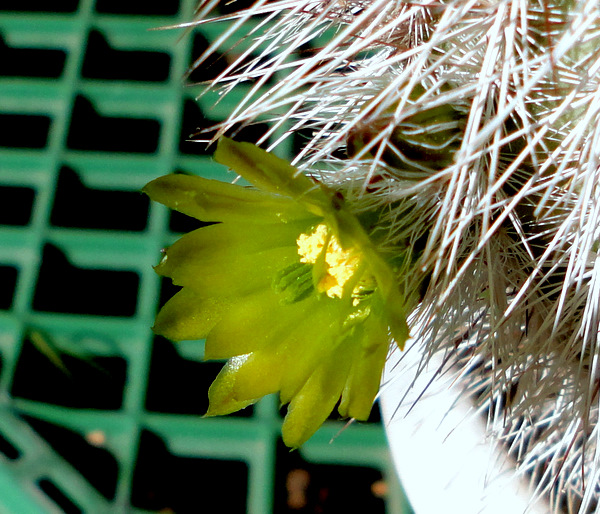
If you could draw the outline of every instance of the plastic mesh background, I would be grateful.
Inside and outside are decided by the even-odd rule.
[[[300,451],[290,453],[279,440],[282,415],[276,398],[269,397],[237,415],[216,419],[201,419],[207,407],[206,391],[222,364],[202,361],[203,344],[192,342],[175,345],[153,335],[150,329],[157,309],[174,291],[152,271],[162,248],[193,227],[189,220],[150,203],[138,190],[151,179],[175,171],[228,180],[234,178],[212,160],[200,144],[186,141],[190,134],[225,117],[239,98],[232,96],[217,104],[213,94],[196,101],[197,88],[184,87],[183,77],[191,62],[222,29],[215,24],[190,32],[149,30],[188,21],[193,17],[195,0],[152,2],[108,0],[2,0],[0,10],[0,512],[213,512],[215,501],[227,512],[340,512],[399,513],[408,511],[395,477],[377,412],[370,422],[342,429],[345,423],[331,419]],[[206,80],[222,69],[222,61],[191,75],[190,82]],[[264,128],[259,125],[238,135],[240,139],[254,140]],[[291,508],[295,501],[307,500],[304,510]]]

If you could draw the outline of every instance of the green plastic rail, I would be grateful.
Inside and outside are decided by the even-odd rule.
[[[222,363],[202,362],[202,342],[173,343],[154,337],[150,329],[156,311],[174,289],[152,272],[162,248],[193,226],[189,221],[149,202],[138,190],[151,179],[176,170],[229,181],[232,177],[210,158],[203,145],[186,141],[189,135],[225,117],[239,97],[231,96],[218,103],[214,94],[195,101],[199,88],[187,87],[182,79],[192,60],[222,28],[214,24],[191,32],[152,29],[188,21],[194,16],[194,0],[155,2],[104,0],[60,0],[51,12],[47,2],[32,0],[2,0],[0,8],[0,513],[215,512],[214,505],[222,505],[225,512],[314,512],[318,505],[325,512],[361,512],[397,514],[409,511],[396,480],[377,412],[371,422],[346,427],[342,421],[331,420],[299,451],[290,453],[280,442],[281,415],[276,398],[270,397],[238,415],[203,420],[207,389]],[[190,77],[190,82],[211,79],[223,63],[218,61]],[[251,140],[257,133],[247,132],[242,136]]]

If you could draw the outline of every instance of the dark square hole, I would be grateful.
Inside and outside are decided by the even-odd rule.
[[[281,514],[304,513],[354,513],[385,514],[386,510],[382,492],[386,487],[380,471],[369,467],[320,464],[304,461],[300,450],[292,452],[280,441],[277,446],[276,459],[276,474],[274,511]]]
[[[157,312],[160,308],[159,306],[164,305],[172,296],[182,289],[180,286],[176,286],[172,283],[171,279],[166,277],[162,277],[160,283],[160,289],[159,300],[157,308]]]
[[[51,120],[48,116],[24,114],[6,114],[0,113],[0,127],[4,127],[0,132],[0,147],[17,148],[30,148],[35,149],[44,148],[47,144],[51,124]]]
[[[40,12],[72,13],[76,11],[80,0],[62,0],[59,2],[53,2],[51,3],[46,0],[3,0],[0,3],[0,11]]]
[[[131,500],[134,507],[152,511],[185,513],[210,512],[218,505],[223,507],[215,510],[235,514],[246,513],[246,504],[248,476],[248,467],[245,462],[233,460],[220,460],[177,456],[170,453],[164,441],[154,433],[144,429],[141,434],[137,461],[134,472]]]
[[[61,227],[132,231],[141,231],[146,228],[149,208],[149,199],[138,191],[125,191],[103,190],[89,188],[84,185],[76,172],[67,166],[63,166],[60,171],[50,219],[52,225]]]
[[[62,74],[66,59],[66,52],[56,49],[34,48],[21,48],[8,46],[0,34],[0,62],[2,62],[2,66],[0,66],[0,76],[17,77],[30,77],[59,78]]]
[[[136,310],[139,278],[136,273],[129,271],[79,268],[72,265],[63,253],[55,246],[46,243],[43,250],[42,263],[39,273],[33,303],[33,308],[39,311],[61,313],[84,314],[111,316],[133,316]]]
[[[196,33],[194,36],[189,62],[190,70],[188,74],[189,81],[193,83],[202,83],[214,79],[227,68],[228,63],[224,55],[218,52],[212,55],[199,66],[192,69],[194,63],[205,51],[210,46],[208,41],[201,33]]]
[[[210,223],[201,222],[195,218],[188,216],[177,211],[170,211],[169,224],[169,231],[176,233],[187,233],[199,228],[209,225]]]
[[[133,81],[146,81],[151,82],[168,80],[170,65],[170,56],[162,52],[135,50],[122,50],[111,47],[108,41],[100,31],[92,30],[89,35],[82,71],[83,78],[89,79]]]
[[[91,444],[79,433],[57,425],[28,416],[23,416],[24,420],[44,439],[51,445],[56,452],[72,466],[95,488],[107,499],[113,499],[116,491],[118,476],[118,463],[112,454],[105,449]]]
[[[179,150],[181,154],[202,155],[212,155],[212,150],[208,149],[206,142],[193,141],[196,139],[208,140],[214,136],[215,132],[214,128],[217,124],[216,120],[212,120],[205,115],[196,101],[190,99],[186,99],[183,105],[181,120],[181,131],[179,139]]]
[[[179,0],[173,0],[158,2],[150,2],[142,0],[96,0],[96,11],[100,13],[135,15],[150,15],[171,16],[178,13],[180,4]]]
[[[14,460],[18,459],[21,455],[21,453],[18,448],[14,446],[11,442],[0,433],[0,453],[10,460]]]
[[[161,337],[155,337],[153,345],[146,399],[146,409],[150,411],[177,414],[204,415],[208,408],[208,389],[223,366],[223,362],[199,362],[186,359],[180,356],[176,349],[175,344]],[[248,417],[252,415],[253,407],[248,407],[229,416]],[[204,344],[200,342],[196,344]]]
[[[195,218],[181,213],[175,210],[170,210],[169,215],[169,231],[176,233],[188,233],[202,227],[208,226],[215,223],[201,221]],[[175,174],[186,174],[184,171],[178,170]]]
[[[69,498],[65,495],[61,489],[57,487],[54,482],[47,478],[43,478],[38,481],[38,487],[60,508],[60,512],[67,514],[81,514],[82,510]]]
[[[25,187],[0,185],[0,203],[3,207],[0,211],[0,225],[8,225],[25,226],[30,222],[32,213],[33,205],[35,197],[35,192],[33,188]]]
[[[263,69],[269,66],[270,57],[262,56],[254,52],[245,56],[243,60],[238,61],[236,53],[235,46],[226,53],[217,51],[213,52],[198,65],[196,63],[203,55],[210,45],[208,40],[202,33],[196,32],[194,36],[190,52],[190,56],[188,70],[186,76],[187,81],[192,84],[200,84],[207,83],[215,79],[231,65],[235,60],[237,72],[241,69],[250,71],[251,70]],[[260,77],[256,76],[252,77],[247,74],[242,82],[247,85],[253,85],[257,83]],[[238,11],[242,2],[238,0],[234,1],[226,0],[231,7],[230,12]],[[263,91],[265,86],[271,86],[275,84],[276,80],[276,76],[270,76],[266,81],[262,83]],[[257,15],[252,18],[256,20],[264,17],[264,15]],[[256,0],[251,0],[248,6],[252,5]]]
[[[87,357],[72,355],[59,350],[41,334],[36,332],[28,336],[24,341],[14,374],[11,392],[13,396],[35,401],[72,408],[115,410],[122,406],[123,392],[126,383],[127,367],[126,361],[122,357],[95,356]]]
[[[381,423],[381,418],[379,402],[375,401],[372,408],[369,418],[367,420],[358,422],[359,423]],[[341,421],[345,422],[349,420],[342,420],[338,412],[339,400],[333,410],[327,419],[331,421]],[[289,403],[280,407],[279,413],[282,418],[286,416]]]
[[[148,118],[127,118],[103,116],[96,112],[91,102],[83,96],[78,95],[74,103],[67,142],[68,147],[75,150],[114,152],[153,153],[157,151],[160,131],[160,124],[157,120]]]
[[[218,122],[206,116],[197,102],[191,99],[186,99],[183,105],[179,151],[184,154],[199,155],[212,155],[214,148],[207,148],[207,143],[203,142],[213,138],[216,133],[216,126]],[[264,123],[254,123],[254,124],[242,127],[235,127],[226,133],[227,137],[232,137],[237,141],[242,141],[256,144],[261,137],[268,131],[268,124]],[[269,145],[267,140],[262,146]]]

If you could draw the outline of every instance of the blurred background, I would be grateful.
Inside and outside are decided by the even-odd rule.
[[[207,389],[221,367],[221,362],[203,362],[202,342],[173,343],[153,335],[150,329],[157,310],[175,290],[152,272],[162,249],[196,225],[190,220],[151,203],[139,191],[150,179],[176,171],[229,181],[235,177],[212,161],[204,145],[187,139],[226,116],[241,96],[228,95],[220,104],[212,93],[195,100],[202,87],[192,85],[212,78],[227,65],[223,57],[184,78],[190,65],[223,28],[216,23],[194,30],[152,30],[193,20],[195,0],[151,2],[115,0],[0,0],[0,513],[213,512],[218,504],[229,513],[317,513],[359,512],[395,514],[409,512],[391,463],[377,407],[369,422],[349,426],[333,418],[299,451],[290,452],[280,441],[281,411],[276,397],[268,397],[252,408],[221,419],[201,419],[207,407]],[[255,141],[266,128],[259,124],[238,134],[237,139]],[[222,14],[244,5],[223,3]],[[302,141],[290,141],[286,150],[291,153]]]

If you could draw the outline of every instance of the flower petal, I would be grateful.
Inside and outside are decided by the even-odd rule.
[[[270,339],[273,334],[273,323],[281,320],[273,318],[273,311],[279,307],[279,300],[271,288],[258,291],[235,301],[227,312],[223,313],[220,323],[216,324],[208,336],[205,345],[205,357],[209,359],[223,359],[253,352],[263,347],[266,340]]]
[[[165,256],[161,262],[155,269],[161,275],[170,277],[175,284],[193,288],[198,294],[204,296],[240,296],[270,285],[273,275],[282,267],[298,260],[294,237],[294,229],[288,236],[287,226],[276,227],[267,232],[254,230],[255,226],[232,227],[227,224],[219,224],[199,229],[184,236],[167,249]],[[238,243],[245,228],[247,236],[243,242]],[[286,242],[287,246],[276,247]]]
[[[175,341],[204,339],[219,320],[226,305],[222,299],[211,298],[207,299],[200,297],[188,288],[184,288],[177,293],[165,304],[157,315],[153,329],[155,333]]]
[[[331,208],[331,203],[328,196],[320,185],[301,173],[288,162],[249,143],[237,142],[222,136],[219,140],[214,156],[216,161],[229,167],[260,189],[269,192],[290,197],[314,214],[323,215],[326,210]]]
[[[402,295],[398,286],[398,282],[390,268],[374,248],[369,248],[365,250],[365,258],[368,262],[372,273],[375,278],[377,285],[377,293],[373,298],[375,312],[379,312],[388,325],[392,337],[400,349],[404,349],[404,346],[409,337],[409,328],[407,322],[407,306],[408,300]]]
[[[341,350],[332,352],[311,375],[301,389],[290,403],[282,428],[283,441],[288,447],[297,448],[312,436],[328,417],[340,397],[351,363],[351,353]]]
[[[306,320],[310,318],[310,302],[304,302],[288,305],[282,311],[280,297],[270,288],[252,294],[240,299],[231,305],[207,337],[205,349],[205,357],[209,359],[223,359],[256,351],[263,350],[279,355],[282,368],[286,362],[285,355],[286,349],[291,345],[302,345],[307,343],[303,340],[310,338],[310,330],[306,330]],[[299,336],[290,340],[295,335]],[[299,329],[299,334],[295,333]]]
[[[190,251],[198,252],[201,257],[203,253],[226,252],[230,255],[235,255],[241,253],[254,253],[280,246],[295,246],[298,232],[306,229],[310,222],[305,221],[290,223],[263,224],[259,225],[244,223],[220,223],[197,229],[181,237],[172,247],[181,244],[191,246]]]
[[[173,174],[158,178],[146,185],[142,190],[153,200],[163,204],[170,208],[204,221],[240,221],[258,223],[286,222],[307,217],[307,211],[289,198],[278,196],[262,191],[190,175]]]
[[[206,416],[226,415],[246,407],[254,403],[264,396],[278,391],[283,370],[280,364],[279,357],[268,352],[256,352],[236,357],[229,360],[216,378],[209,389],[209,408]]]
[[[246,297],[231,305],[206,338],[205,357],[209,359],[220,359],[255,352],[266,352],[279,360],[279,367],[285,372],[281,381],[280,393],[281,403],[288,403],[307,381],[312,371],[334,350],[339,342],[341,301],[315,297],[293,304],[285,305],[285,309],[281,310],[280,297],[271,290],[265,290]],[[278,312],[278,317],[273,317],[273,312]]]
[[[387,333],[383,329],[384,325],[379,323],[373,314],[362,326],[357,327],[356,337],[354,341],[354,348],[347,351],[353,351],[352,366],[346,381],[338,411],[342,417],[350,417],[360,420],[367,420],[372,409],[374,399],[379,389],[382,374],[389,347]]]
[[[283,404],[288,403],[304,385],[313,371],[336,349],[342,339],[343,314],[346,310],[342,301],[338,299],[330,299],[322,295],[310,300],[304,320],[291,330],[279,349],[285,356],[284,366],[285,372],[281,385],[280,398]]]

